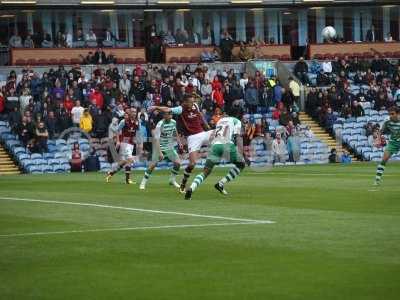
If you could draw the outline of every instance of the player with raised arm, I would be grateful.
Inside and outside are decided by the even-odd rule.
[[[390,119],[384,122],[381,131],[382,134],[387,134],[391,136],[383,154],[382,161],[378,164],[376,174],[374,185],[380,185],[385,168],[385,166],[390,157],[400,151],[400,111],[399,107],[394,106],[388,109]]]
[[[190,200],[194,191],[195,191],[209,175],[212,171],[213,167],[217,164],[224,158],[235,165],[228,173],[227,175],[217,182],[214,186],[219,192],[225,195],[229,193],[225,189],[224,185],[229,182],[235,179],[245,167],[245,162],[243,156],[238,150],[237,143],[241,140],[237,138],[241,135],[242,125],[241,127],[241,122],[238,118],[241,114],[239,111],[230,113],[232,116],[225,115],[217,122],[214,134],[214,138],[212,142],[203,172],[195,177],[190,187],[185,194],[185,199]]]
[[[119,122],[118,129],[119,135],[118,137],[117,148],[119,147],[120,160],[117,165],[112,171],[107,173],[106,182],[110,182],[112,176],[119,172],[123,168],[125,168],[125,184],[131,184],[135,183],[130,179],[131,170],[131,166],[134,161],[133,151],[134,151],[136,140],[136,135],[138,128],[137,112],[136,108],[132,108],[126,111],[124,115],[124,119]]]
[[[204,131],[209,129],[208,125],[204,120],[204,118],[198,106],[194,102],[194,98],[192,94],[186,94],[184,98],[181,106],[173,107],[174,108],[159,106],[154,106],[150,107],[149,111],[158,110],[165,113],[173,112],[171,113],[178,116],[177,122],[179,133],[187,138],[189,157],[189,165],[185,168],[182,181],[180,185],[180,190],[183,194],[186,189],[186,184],[189,177],[196,164],[201,146],[209,142],[212,131]]]
[[[175,145],[177,144],[177,132],[176,121],[172,119],[172,115],[170,111],[164,114],[163,119],[158,122],[154,131],[153,138],[153,149],[152,160],[147,169],[141,182],[140,187],[141,190],[145,190],[147,182],[157,164],[163,160],[170,160],[173,164],[169,181],[169,184],[178,188],[181,186],[176,182],[176,177],[179,171],[180,167],[180,161],[179,156],[175,149]]]

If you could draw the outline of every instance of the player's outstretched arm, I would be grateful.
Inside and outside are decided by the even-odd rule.
[[[152,106],[147,109],[149,110],[147,111],[152,112],[156,110],[160,111],[164,113],[168,113],[172,111],[173,110],[169,107],[163,106]]]

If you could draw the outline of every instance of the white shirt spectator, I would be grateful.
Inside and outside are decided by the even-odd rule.
[[[22,40],[20,36],[16,34],[12,36],[11,37],[9,40],[9,45],[11,48],[15,48],[22,47]]]
[[[332,65],[331,61],[324,61],[322,64],[322,69],[324,72],[325,73],[332,73]]]
[[[81,117],[83,114],[84,108],[81,106],[74,106],[71,111],[72,119],[73,123],[78,125],[79,127]]]
[[[247,85],[249,80],[247,79],[249,78],[241,78],[239,82],[241,87],[242,87],[243,90],[245,90],[246,86]]]
[[[73,44],[73,36],[69,31],[66,35],[66,44],[68,48],[72,48]]]
[[[25,109],[29,104],[29,102],[32,98],[32,96],[30,95],[21,95],[19,98],[20,110],[22,114],[25,110]]]
[[[97,41],[97,39],[96,34],[92,31],[91,31],[87,34],[86,35],[86,41]]]
[[[282,138],[275,138],[272,143],[272,150],[275,162],[277,161],[281,162],[285,162],[285,157],[286,145]]]
[[[131,88],[131,81],[128,79],[120,79],[119,86],[121,92],[124,93],[124,91],[126,95],[128,95]]]

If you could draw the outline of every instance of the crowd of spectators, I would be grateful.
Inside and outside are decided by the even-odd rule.
[[[195,68],[188,65],[184,67],[174,66],[136,65],[134,69],[121,72],[112,64],[106,66],[98,65],[91,74],[85,74],[81,66],[77,65],[68,70],[61,66],[40,74],[27,67],[19,74],[11,70],[5,85],[1,87],[0,100],[0,118],[8,120],[14,133],[18,135],[25,146],[33,152],[46,152],[46,140],[56,138],[65,130],[73,126],[78,127],[91,136],[97,138],[103,138],[115,133],[118,120],[122,119],[126,109],[137,109],[140,127],[139,132],[144,141],[151,136],[151,132],[160,118],[157,113],[148,113],[147,109],[153,105],[163,105],[171,107],[180,104],[185,93],[194,94],[208,124],[213,128],[222,115],[222,110],[228,110],[234,106],[240,106],[246,113],[272,113],[272,118],[290,131],[290,127],[299,125],[297,100],[291,89],[285,89],[275,77],[266,78],[258,71],[252,76],[246,73],[237,73],[232,69],[212,70],[200,62]],[[269,132],[269,125],[265,117],[259,123],[253,118],[243,120],[246,138],[249,142],[256,136],[263,136]]]
[[[114,33],[109,28],[105,28],[100,34],[96,35],[93,29],[89,29],[85,34],[82,29],[78,29],[74,35],[72,32],[65,32],[59,31],[53,36],[48,32],[39,32],[35,33],[29,32],[23,37],[19,35],[17,30],[15,30],[8,43],[11,48],[70,48],[74,47],[78,48],[83,47],[95,47],[99,46],[110,47],[116,46],[119,41]]]
[[[337,57],[332,61],[326,60],[321,63],[316,60],[311,61],[310,66],[301,58],[294,66],[294,72],[303,83],[307,85],[311,85],[306,102],[306,111],[324,127],[332,132],[334,123],[338,117],[344,118],[351,121],[358,117],[366,115],[362,105],[366,102],[371,103],[371,107],[377,111],[384,110],[394,105],[400,105],[400,66],[399,61],[393,62],[376,54],[372,60],[364,59],[359,59],[356,57],[347,57],[341,58]],[[318,86],[312,85],[308,76],[309,73],[317,74],[316,82]]]

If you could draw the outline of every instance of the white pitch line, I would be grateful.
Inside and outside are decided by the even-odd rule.
[[[26,198],[4,197],[0,197],[1,200],[19,201],[30,202],[46,203],[51,204],[72,205],[93,207],[111,209],[123,210],[141,212],[161,214],[166,214],[188,216],[193,217],[213,219],[228,220],[232,221],[245,222],[254,222],[258,223],[271,224],[275,223],[274,221],[266,220],[259,220],[236,218],[211,215],[207,215],[191,213],[187,213],[170,211],[154,210],[138,208],[127,207],[107,205],[103,204],[89,203],[75,202],[63,201],[43,200]]]
[[[203,227],[222,226],[245,225],[253,225],[268,224],[265,222],[238,222],[234,223],[232,222],[230,223],[218,223],[196,224],[169,225],[157,226],[130,227],[122,228],[109,228],[99,229],[77,230],[64,231],[44,232],[18,233],[10,234],[1,234],[0,238],[13,237],[38,236],[49,235],[69,234],[76,233],[85,233],[115,231],[124,231],[143,230],[160,229],[183,228]]]

